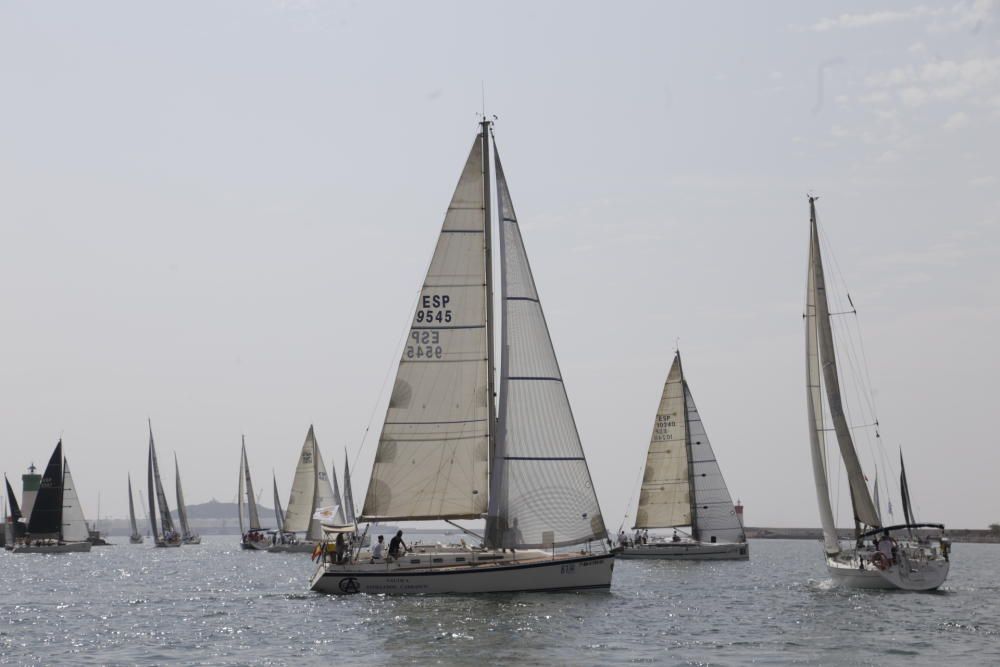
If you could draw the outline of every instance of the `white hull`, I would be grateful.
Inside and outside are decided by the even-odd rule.
[[[75,542],[73,543],[68,543],[45,545],[33,545],[29,546],[20,544],[13,546],[12,553],[33,553],[44,554],[67,553],[83,553],[90,552],[92,545],[88,542]]]
[[[827,558],[827,568],[836,586],[859,589],[886,589],[916,591],[928,591],[937,589],[945,582],[950,568],[950,563],[942,558],[919,562],[895,563],[882,571],[867,561],[863,568],[859,566],[858,561]]]
[[[409,553],[393,563],[374,563],[358,562],[341,565],[330,563],[321,564],[311,580],[311,591],[332,594],[370,593],[375,594],[458,594],[540,591],[566,591],[610,588],[614,558],[612,554],[600,555],[558,554],[553,557],[545,552],[532,551],[513,559],[506,557],[496,562],[474,562],[433,567],[428,565],[438,556],[432,553],[411,559]],[[419,560],[423,565],[414,567],[410,560]],[[450,563],[456,553],[448,552]],[[471,554],[467,557],[471,561],[476,558]]]
[[[681,542],[658,542],[624,547],[619,554],[619,558],[630,559],[702,560],[749,560],[749,545],[745,543],[706,543],[683,541]]]

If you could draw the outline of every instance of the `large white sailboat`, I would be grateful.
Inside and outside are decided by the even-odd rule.
[[[131,544],[141,544],[145,541],[138,529],[135,513],[133,496],[130,476],[129,474],[128,479],[129,513],[130,525],[131,530],[129,540]]]
[[[154,441],[150,422],[149,429],[149,439],[147,472],[149,520],[155,547],[164,548],[182,546],[182,536],[175,529],[160,475]],[[159,508],[159,526],[157,522],[157,504]]]
[[[484,120],[468,157],[447,212],[410,327],[386,413],[360,521],[375,522],[486,520],[482,547],[423,547],[378,561],[356,551],[336,558],[327,549],[311,582],[312,590],[327,593],[470,593],[610,588],[614,557],[605,544],[606,530],[549,334],[498,155],[493,149],[499,207],[500,287],[503,316],[500,351],[499,406],[494,400],[494,340],[491,199],[490,123]]]
[[[749,549],[740,516],[733,502],[684,374],[679,350],[666,378],[647,454],[633,529],[646,532],[622,545],[620,557],[686,560],[745,560],[749,558]],[[672,529],[670,537],[655,534],[647,540],[648,529]]]
[[[89,534],[69,468],[62,452],[62,443],[60,439],[43,474],[31,511],[24,535],[17,537],[11,549],[13,553],[53,553],[90,552],[92,544],[88,541]]]
[[[312,552],[324,536],[320,520],[314,517],[317,511],[327,508],[334,508],[335,513],[340,511],[339,494],[331,483],[318,445],[313,426],[310,425],[298,459],[282,528],[282,534],[296,535],[291,539],[285,538],[282,543],[271,546],[268,550],[273,553],[302,552]]]
[[[806,331],[806,380],[810,446],[821,521],[823,528],[825,557],[827,568],[835,583],[849,587],[912,590],[934,590],[943,584],[949,571],[949,543],[943,535],[943,524],[915,524],[909,509],[909,495],[903,470],[901,480],[906,519],[904,524],[885,526],[870,492],[856,449],[842,399],[827,287],[822,261],[816,215],[815,198],[810,196],[810,240],[805,319]],[[837,449],[846,471],[855,528],[853,539],[846,544],[839,541],[830,493],[830,467],[836,467],[836,454],[827,451],[827,416],[832,423]]]
[[[177,510],[181,531],[181,537],[183,544],[190,545],[197,545],[201,543],[201,536],[196,533],[191,529],[188,518],[186,505],[183,494],[179,469],[176,453],[175,454],[175,485],[177,501]]]

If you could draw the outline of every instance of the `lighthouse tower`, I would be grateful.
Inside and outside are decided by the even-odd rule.
[[[28,469],[28,473],[22,475],[22,493],[21,510],[26,525],[28,522],[41,481],[41,475],[36,474],[36,468],[32,462]]]

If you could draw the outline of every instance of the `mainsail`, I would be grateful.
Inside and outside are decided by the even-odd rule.
[[[343,496],[344,506],[344,516],[345,520],[348,524],[352,524],[356,523],[356,514],[355,510],[347,452],[345,450],[344,483],[344,492]]]
[[[911,524],[916,523],[916,518],[913,511],[911,501],[903,458],[902,452],[900,450],[900,482],[901,498],[903,506],[904,517],[907,524]]]
[[[285,531],[284,513],[282,509],[277,485],[276,478],[272,471],[273,487],[273,498],[276,523],[276,528],[279,533],[284,533]]]
[[[241,494],[245,487],[246,497],[246,505],[248,517],[248,529],[251,531],[260,531],[261,527],[256,500],[253,490],[245,446],[245,437],[242,446],[242,457],[241,470],[243,474],[240,490]],[[241,531],[242,529],[242,520],[241,522]]]
[[[130,474],[128,477],[129,513],[131,532],[131,537],[134,541],[141,537],[141,535],[138,530],[135,514],[133,496],[130,477]]]
[[[155,518],[155,509],[158,504],[160,516],[160,532],[164,538],[175,531],[169,507],[162,483],[158,466],[158,461],[155,449],[153,437],[150,425],[149,455],[151,484],[150,493],[150,502],[151,518]],[[156,504],[152,501],[155,493]],[[154,529],[154,537],[158,537]]]
[[[9,517],[12,523],[16,523],[23,517],[15,494],[5,474],[5,480],[9,511]]]
[[[826,391],[829,412],[847,474],[855,520],[872,527],[879,527],[881,523],[875,510],[853,441],[842,403],[841,394],[822,260],[820,252],[815,209],[815,198],[810,197],[811,236],[810,275],[812,282],[813,300],[818,337],[819,360],[822,372],[822,381]]]
[[[245,442],[241,451],[237,499],[238,518],[241,536],[246,533],[244,522],[245,507],[246,505],[244,498],[245,488],[245,482],[246,476],[244,472],[245,466]]]
[[[62,444],[59,440],[42,477],[28,523],[28,533],[34,538],[61,538],[63,502],[63,467]]]
[[[500,221],[501,293],[503,317],[498,425],[491,475],[487,543],[494,548],[549,548],[604,540],[606,530],[528,259],[499,157],[494,146]]]
[[[418,300],[388,406],[362,514],[365,521],[480,518],[487,509],[489,432],[492,400],[489,389],[489,361],[487,321],[487,225],[484,161],[484,135],[480,135],[473,145],[452,198]]]
[[[63,500],[62,523],[62,539],[69,542],[82,542],[87,540],[89,536],[89,531],[68,464],[68,460],[64,457],[63,464]]]
[[[310,425],[298,459],[285,515],[285,531],[304,533],[308,531],[312,520],[312,515],[316,508],[315,503],[317,474],[316,461],[316,454],[318,450],[313,427]]]
[[[175,482],[177,501],[177,510],[182,536],[186,539],[193,536],[189,526],[185,502],[183,494],[176,453],[175,454]]]

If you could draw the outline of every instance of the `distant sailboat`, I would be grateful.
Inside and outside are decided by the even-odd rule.
[[[181,535],[175,530],[168,504],[161,480],[150,422],[147,474],[149,515],[151,529],[153,534],[154,543],[155,547],[179,547],[182,543]],[[159,527],[157,523],[157,504],[159,508]]]
[[[12,550],[18,539],[23,538],[26,532],[27,527],[22,514],[18,501],[9,481],[5,474],[5,481],[7,497],[7,509],[5,527],[5,534],[4,547],[8,550]]]
[[[674,528],[674,532],[669,540],[656,535],[650,541],[633,540],[623,547],[620,557],[690,560],[745,560],[749,558],[749,548],[740,518],[727,487],[683,372],[680,353],[677,352],[665,383],[648,450],[634,528],[640,530]],[[677,531],[687,527],[683,537]]]
[[[276,480],[276,477],[272,471],[274,509],[276,522],[276,528],[279,535],[283,535],[285,531],[284,524],[284,512],[282,508]]]
[[[253,490],[247,457],[244,438],[242,443],[238,497],[238,510],[241,535],[241,548],[248,550],[265,550],[271,545],[271,541],[266,534],[261,526],[256,499]],[[247,525],[244,524],[244,513],[247,517]]]
[[[292,486],[284,518],[284,532],[303,536],[301,540],[289,537],[280,544],[275,545],[268,550],[275,553],[291,552],[311,552],[324,535],[320,519],[315,518],[316,512],[326,508],[336,508],[336,512],[340,512],[340,502],[328,476],[315,434],[313,426],[310,425],[298,458]]]
[[[201,543],[201,537],[191,530],[188,519],[186,505],[183,494],[176,453],[175,454],[175,483],[177,499],[178,517],[181,529],[182,543],[189,545],[196,545]]]
[[[909,493],[905,483],[905,468],[901,476],[904,511],[907,515],[905,524],[884,526],[870,492],[856,450],[842,400],[826,283],[821,256],[814,197],[810,197],[810,237],[805,320],[806,328],[806,367],[807,403],[811,456],[823,533],[827,569],[835,583],[855,588],[878,588],[912,590],[934,590],[945,581],[950,567],[948,556],[949,543],[942,534],[916,540],[912,531],[917,528],[945,530],[942,524],[916,524],[907,509]],[[827,412],[832,423],[839,454],[846,470],[855,526],[853,538],[849,544],[843,546],[838,539],[829,487],[829,467],[837,458],[826,451],[827,429],[824,416]]]
[[[605,549],[606,532],[495,144],[490,151],[490,122],[485,119],[467,158],[440,231],[401,358],[381,434],[361,518],[367,522],[485,519],[484,548],[426,547],[390,561],[370,562],[370,557],[344,551],[336,559],[327,552],[312,579],[312,590],[328,593],[469,593],[609,588],[614,556]],[[491,202],[491,151],[499,203],[500,287],[503,316],[501,332],[499,392],[495,392],[494,289]]]
[[[144,541],[142,534],[138,530],[135,513],[132,489],[130,475],[128,476],[129,515],[131,532],[129,539],[131,544],[142,544]]]
[[[87,540],[88,532],[68,467],[62,453],[62,443],[60,439],[43,474],[30,516],[25,535],[16,542],[12,551],[16,553],[49,553],[90,552],[92,544]]]

